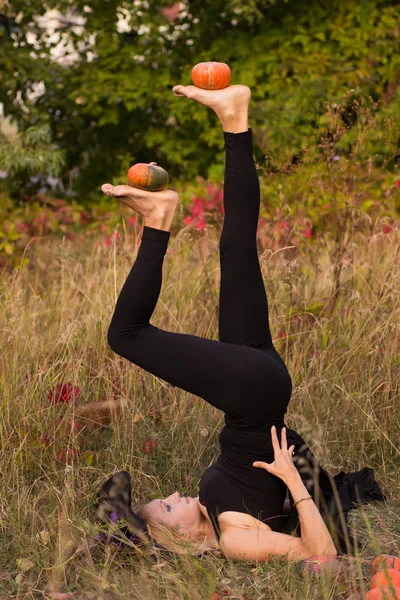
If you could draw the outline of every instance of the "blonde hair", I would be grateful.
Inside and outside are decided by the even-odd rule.
[[[142,503],[134,509],[134,512],[140,516],[146,523],[149,529],[151,536],[161,545],[167,550],[179,554],[186,555],[199,556],[207,552],[221,554],[221,552],[207,543],[207,538],[202,543],[186,534],[179,533],[179,526],[172,528],[165,526],[151,518],[146,509],[147,503]]]

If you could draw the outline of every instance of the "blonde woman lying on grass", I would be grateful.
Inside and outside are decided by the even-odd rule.
[[[158,498],[140,506],[135,513],[130,506],[130,476],[123,471],[109,480],[100,493],[99,514],[116,522],[122,518],[128,523],[130,532],[144,532],[164,547],[180,552],[187,540],[193,551],[220,550],[226,557],[263,561],[274,555],[299,560],[319,554],[335,557],[342,547],[351,548],[352,540],[345,528],[327,529],[328,516],[337,513],[337,505],[332,501],[334,480],[320,467],[300,436],[294,430],[286,430],[284,421],[292,391],[292,382],[285,363],[274,347],[269,327],[268,304],[257,253],[256,236],[260,205],[260,188],[252,151],[252,131],[248,126],[249,87],[234,85],[221,90],[203,90],[193,86],[174,86],[173,93],[177,96],[189,98],[214,110],[222,125],[226,155],[224,190],[224,223],[220,240],[221,281],[219,311],[219,341],[162,330],[149,324],[162,286],[162,267],[170,236],[170,229],[179,200],[178,194],[170,190],[151,192],[124,185],[103,184],[102,191],[110,197],[116,197],[143,216],[143,232],[137,257],[119,295],[108,332],[108,343],[114,352],[165,381],[202,398],[225,413],[225,426],[220,434],[221,452],[216,462],[204,472],[199,485],[199,497],[181,497],[177,491],[165,498]],[[355,474],[364,500],[383,499],[370,468]],[[300,536],[283,533],[288,506],[300,524]],[[368,494],[362,483],[366,478],[374,494]],[[336,544],[332,538],[332,530],[337,532]],[[289,490],[289,503],[284,501]]]

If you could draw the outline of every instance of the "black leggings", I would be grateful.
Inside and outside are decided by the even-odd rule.
[[[268,305],[257,252],[256,235],[260,204],[260,188],[252,151],[252,130],[236,134],[224,132],[226,156],[224,191],[225,218],[220,240],[221,282],[219,308],[219,341],[192,335],[166,331],[149,324],[160,293],[162,282],[162,267],[171,232],[144,226],[138,254],[119,295],[106,339],[113,351],[147,371],[171,384],[198,396],[225,413],[225,423],[232,428],[249,429],[258,428],[270,423],[282,423],[292,391],[292,383],[284,362],[273,346],[269,325]]]

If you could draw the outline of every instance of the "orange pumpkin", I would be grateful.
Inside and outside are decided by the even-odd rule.
[[[392,555],[382,554],[376,558],[372,564],[372,574],[375,574],[379,569],[383,569],[385,564],[387,568],[395,569],[400,571],[400,557]]]
[[[199,88],[210,90],[216,90],[226,88],[229,84],[231,80],[231,70],[227,64],[213,61],[214,62],[204,62],[196,64],[193,68],[191,73],[193,82]]]
[[[394,569],[390,569],[383,570],[378,570],[373,577],[371,587],[374,588],[388,588],[390,584],[394,587],[400,587],[400,572]]]
[[[387,588],[383,589],[384,588],[373,588],[367,592],[365,596],[365,600],[400,600],[400,588],[394,588],[394,591],[392,591]]]
[[[169,182],[169,177],[167,171],[160,167],[154,162],[149,164],[145,163],[138,163],[129,168],[127,175],[129,184],[133,187],[150,191],[160,191],[166,188]]]

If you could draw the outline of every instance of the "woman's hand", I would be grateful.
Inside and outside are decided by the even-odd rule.
[[[287,483],[300,475],[293,463],[292,456],[295,446],[293,444],[288,450],[287,446],[286,427],[282,427],[281,440],[282,447],[280,447],[276,431],[276,426],[271,426],[271,436],[274,453],[274,463],[269,463],[258,461],[254,462],[253,466],[257,468],[261,468],[282,479],[286,483]]]

